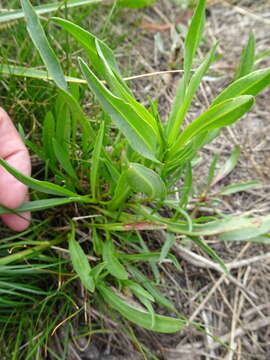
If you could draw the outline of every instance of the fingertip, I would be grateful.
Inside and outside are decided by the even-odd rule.
[[[21,213],[20,216],[13,214],[7,214],[1,215],[1,218],[4,223],[12,230],[17,231],[15,232],[20,232],[25,230],[29,227],[31,219],[31,215],[30,212],[25,212],[27,213]]]

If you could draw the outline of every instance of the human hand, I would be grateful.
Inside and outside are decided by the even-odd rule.
[[[0,107],[0,157],[7,161],[11,165],[19,171],[29,176],[31,172],[31,166],[29,154],[11,120],[5,111]],[[2,167],[0,165],[0,204],[11,209],[15,209],[21,205],[24,202],[28,200],[28,190],[26,186],[21,183],[16,179]],[[28,227],[31,217],[30,213],[21,213],[20,216],[13,214],[9,214],[1,215],[0,217],[5,224],[14,231],[23,231]]]

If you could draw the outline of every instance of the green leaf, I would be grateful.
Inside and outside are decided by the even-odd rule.
[[[229,273],[229,272],[224,262],[213,249],[211,249],[203,239],[198,237],[191,237],[192,241],[194,242],[206,253],[217,263],[219,264],[223,271],[227,274]]]
[[[52,140],[52,143],[55,155],[60,164],[69,176],[73,179],[77,181],[79,181],[76,173],[69,158],[69,153],[54,137]]]
[[[176,312],[174,305],[165,297],[162,294],[156,287],[152,285],[151,280],[147,277],[140,271],[134,266],[133,266],[129,264],[127,266],[129,271],[134,277],[137,281],[141,283],[144,287],[154,298],[159,304],[163,305],[163,306],[171,311]]]
[[[239,219],[235,219],[235,230],[224,232],[220,232],[219,239],[226,241],[254,241],[254,238],[260,237],[266,234],[270,231],[270,216],[268,216],[253,218],[247,218],[243,217]],[[238,222],[238,228],[236,227]],[[262,237],[265,239],[265,236]]]
[[[176,141],[176,142],[170,150],[169,156],[173,157],[176,152],[195,136],[213,129],[222,127],[233,124],[253,106],[254,102],[254,98],[252,96],[245,95],[235,98],[229,99],[221,103],[210,108],[204,113],[201,115],[189,125],[185,129]]]
[[[129,185],[134,191],[138,192],[142,192],[146,194],[150,199],[155,199],[159,198],[163,199],[166,195],[166,189],[165,185],[159,175],[152,170],[140,164],[134,163],[130,163],[127,172],[127,181]]]
[[[102,148],[104,135],[105,127],[105,122],[103,121],[100,126],[100,128],[95,141],[92,159],[92,164],[90,174],[90,180],[92,196],[95,200],[97,193],[98,185],[99,173],[99,169],[100,159]]]
[[[0,158],[0,164],[18,180],[32,189],[40,192],[54,195],[63,196],[79,197],[81,196],[69,190],[55,184],[45,181],[41,181],[34,179],[19,172],[5,161],[4,160]]]
[[[106,267],[110,274],[121,280],[124,280],[128,279],[128,274],[124,267],[119,261],[115,255],[115,251],[114,246],[112,240],[108,240],[104,243],[103,248],[103,259],[106,264]]]
[[[24,203],[20,207],[15,210],[9,211],[11,210],[1,206],[0,207],[0,215],[4,214],[9,213],[31,212],[44,210],[46,209],[71,203],[83,201],[81,198],[75,198],[53,198],[40,200],[36,200]]]
[[[122,281],[122,284],[130,289],[136,295],[141,296],[146,298],[150,301],[154,302],[155,300],[152,295],[147,292],[144,288],[137,283],[133,281],[129,280],[126,280]]]
[[[102,284],[98,285],[98,289],[106,302],[114,309],[121,313],[121,315],[128,319],[130,321],[146,329],[162,333],[174,333],[181,330],[185,326],[186,322],[182,320],[174,318],[159,315],[155,315],[155,324],[153,328],[152,316],[149,312],[143,311],[138,309],[132,305],[128,304],[124,299],[111,290],[106,286]]]
[[[236,166],[240,155],[240,151],[241,151],[239,146],[236,146],[233,152],[230,157],[226,162],[220,169],[215,177],[211,183],[211,186],[213,186],[226,177]]]
[[[35,12],[38,14],[43,14],[56,11],[62,8],[70,8],[78,6],[89,5],[98,3],[102,1],[103,0],[69,0],[64,2],[62,1],[58,1],[53,3],[45,4],[38,6],[34,7]],[[24,17],[24,12],[20,10],[11,10],[13,11],[3,12],[0,16],[0,24],[2,23],[14,21],[20,19]]]
[[[28,32],[32,40],[48,70],[49,76],[51,76],[59,87],[67,91],[67,85],[61,66],[50,45],[47,39],[44,31],[39,19],[32,6],[29,0],[20,0],[26,18],[27,28]]]
[[[215,98],[211,105],[212,106],[216,105],[228,99],[236,97],[243,95],[251,95],[255,96],[259,93],[270,84],[270,68],[265,68],[267,69],[258,70],[251,73],[247,75],[242,77],[231,84]]]
[[[49,75],[55,82],[66,101],[74,118],[80,123],[83,129],[83,147],[84,151],[88,146],[89,142],[89,137],[95,135],[79,104],[69,91],[67,85],[62,69],[58,60],[47,39],[38,17],[30,4],[29,0],[21,0],[22,5],[26,16],[27,28],[30,36],[33,42],[40,54],[42,59],[48,70]]]
[[[167,232],[166,234],[166,238],[165,242],[162,247],[161,249],[159,261],[161,262],[165,260],[167,258],[169,251],[170,253],[171,248],[175,242],[176,240],[174,234]]]
[[[147,6],[153,5],[157,0],[122,0],[118,0],[118,5],[123,7],[136,9],[143,8]]]
[[[63,29],[67,31],[86,49],[89,56],[89,61],[90,59],[92,65],[100,78],[104,76],[104,65],[98,54],[96,46],[96,42],[97,42],[110,68],[114,74],[119,74],[119,69],[112,51],[106,44],[87,31],[75,24],[65,19],[55,17],[53,20],[60,25]]]
[[[136,100],[127,87],[126,84],[121,77],[119,73],[115,73],[117,71],[110,67],[109,63],[106,59],[106,57],[102,51],[102,49],[100,46],[101,43],[96,37],[95,42],[97,53],[104,66],[103,74],[112,90],[115,95],[121,98],[126,102],[128,102],[133,109],[137,114],[141,118],[152,126],[156,133],[159,132],[156,120],[148,110]]]
[[[217,44],[212,47],[212,48],[209,54],[192,76],[189,84],[187,88],[186,93],[182,101],[179,101],[177,96],[173,106],[172,112],[169,118],[167,127],[168,141],[169,145],[173,143],[179,132],[181,126],[185,118],[185,116],[192,102],[194,96],[203,78],[210,66],[213,60],[217,46]]]
[[[84,61],[80,59],[80,65],[83,73],[88,83],[90,89],[94,92],[98,99],[104,110],[112,119],[129,141],[131,147],[141,155],[149,159],[157,162],[155,155],[157,143],[157,135],[153,128],[136,113],[130,105],[121,99],[113,95],[94,74],[84,62]]]
[[[190,74],[192,67],[193,60],[200,42],[202,35],[204,27],[205,17],[205,8],[206,0],[199,0],[195,11],[191,21],[187,35],[185,40],[184,53],[184,75],[186,84],[189,80]]]
[[[120,176],[119,180],[116,187],[112,198],[108,205],[110,210],[115,210],[121,207],[130,193],[131,189],[127,181],[127,171],[124,171]]]
[[[241,57],[240,63],[235,75],[235,80],[236,80],[252,72],[253,68],[254,68],[255,56],[255,48],[256,42],[255,37],[253,32],[251,32],[249,38],[247,46],[244,48]]]
[[[45,118],[43,122],[42,137],[42,142],[44,151],[48,160],[50,161],[50,165],[54,165],[56,159],[52,144],[52,139],[54,138],[55,134],[55,121],[52,112],[48,112],[45,117]]]
[[[76,241],[75,237],[75,233],[74,228],[73,230],[69,235],[68,241],[69,243],[69,250],[71,259],[73,266],[74,269],[79,276],[81,281],[85,288],[89,290],[90,292],[94,292],[95,288],[95,284],[93,279],[90,275],[91,268],[88,260],[86,256],[78,242]]]
[[[253,188],[259,186],[257,185],[261,185],[261,182],[259,181],[249,181],[249,182],[234,184],[227,186],[220,190],[219,193],[221,195],[230,195],[239,192],[245,191]]]
[[[26,77],[44,80],[47,81],[54,81],[53,77],[49,76],[47,71],[40,70],[33,68],[29,68],[20,66],[16,66],[11,64],[0,64],[0,73],[6,75],[13,76]],[[82,84],[87,84],[86,80],[77,78],[75,77],[65,76],[66,83],[67,82]]]

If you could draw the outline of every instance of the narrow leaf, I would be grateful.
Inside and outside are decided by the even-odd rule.
[[[230,157],[226,162],[221,168],[218,172],[216,176],[211,183],[211,186],[213,186],[226,177],[236,166],[240,155],[240,151],[241,151],[239,146],[236,146],[233,152]]]
[[[80,60],[80,65],[83,73],[88,83],[89,87],[96,95],[105,112],[109,115],[126,137],[133,149],[143,156],[154,161],[157,161],[155,157],[157,136],[152,127],[140,117],[138,115],[129,104],[125,102],[121,99],[113,95],[102,83],[82,60]]]
[[[105,126],[105,122],[103,121],[100,126],[100,127],[94,146],[93,154],[92,159],[92,164],[90,174],[90,180],[92,197],[95,199],[96,198],[98,185],[99,173],[100,156],[101,154],[104,135]]]
[[[217,44],[212,47],[210,52],[206,58],[192,76],[187,88],[185,97],[179,102],[176,96],[176,101],[178,101],[174,103],[173,109],[168,122],[167,132],[168,134],[168,140],[169,144],[173,143],[179,132],[181,126],[185,118],[185,116],[192,102],[194,96],[203,78],[210,66],[213,60],[217,46]]]
[[[159,315],[155,315],[155,325],[156,326],[152,327],[152,315],[148,312],[140,310],[129,304],[122,298],[103,284],[99,284],[98,288],[102,296],[107,303],[113,308],[119,312],[126,318],[130,321],[144,328],[154,331],[162,333],[173,333],[179,331],[184,327],[186,322],[182,320]]]
[[[259,187],[257,186],[262,184],[261,183],[260,181],[251,181],[249,182],[242,183],[236,184],[232,184],[223,188],[219,192],[220,195],[230,195],[235,193],[249,190],[254,188],[255,187]]]
[[[270,84],[270,67],[260,70],[255,71],[247,75],[242,77],[231,84],[223,91],[214,100],[211,105],[212,106],[216,105],[228,99],[236,97],[243,95],[251,95],[255,96],[261,92],[265,88]]]
[[[82,283],[85,287],[87,289],[91,292],[94,292],[95,288],[95,284],[93,279],[90,275],[91,268],[88,260],[80,245],[76,240],[75,238],[75,234],[74,229],[69,235],[69,240],[68,238],[69,246],[69,250],[71,259],[73,266],[74,269],[79,276]]]
[[[119,279],[124,280],[128,279],[128,274],[124,267],[120,262],[115,255],[115,250],[113,245],[112,240],[108,240],[104,243],[103,248],[103,259],[106,264],[106,267],[110,274],[114,276]]]
[[[241,57],[240,63],[235,75],[235,80],[236,80],[252,72],[254,66],[255,58],[255,48],[256,42],[255,37],[253,32],[251,32],[249,38],[247,46],[244,48]]]
[[[54,152],[56,157],[60,164],[69,176],[73,179],[77,181],[78,181],[78,179],[77,175],[69,158],[69,152],[54,138],[53,137],[52,141]]]
[[[191,70],[194,57],[200,42],[204,27],[205,17],[205,8],[206,0],[199,0],[194,15],[193,15],[185,41],[184,54],[184,76],[187,82],[189,79]]]
[[[77,198],[56,198],[37,200],[32,201],[24,203],[20,207],[15,210],[11,210],[4,207],[0,206],[0,215],[10,213],[31,212],[44,210],[50,208],[67,204],[75,202],[79,202],[83,200],[82,199],[75,197]]]
[[[41,181],[34,179],[19,172],[5,161],[4,160],[0,158],[0,164],[18,180],[32,189],[40,192],[54,195],[63,196],[79,197],[81,196],[69,190],[55,184],[45,181]]]
[[[170,151],[170,157],[171,157],[192,138],[201,133],[206,132],[213,129],[222,127],[233,124],[235,122],[249,110],[253,106],[254,102],[254,98],[252,96],[244,95],[233,99],[229,99],[217,105],[210,108],[204,113],[201,115],[189,125],[185,129],[182,133],[178,138],[176,142],[173,146]]]
[[[26,17],[27,29],[30,36],[32,40],[48,70],[49,76],[53,77],[57,85],[62,89],[67,90],[67,84],[64,77],[61,66],[50,45],[47,39],[44,31],[39,19],[32,6],[29,0],[20,0],[24,13]]]

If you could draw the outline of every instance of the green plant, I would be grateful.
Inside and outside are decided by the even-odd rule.
[[[70,257],[75,271],[85,288],[127,319],[149,330],[167,333],[179,331],[188,321],[175,310],[173,305],[144,274],[139,264],[149,265],[158,283],[160,277],[157,264],[167,260],[180,271],[181,267],[171,252],[175,239],[174,234],[180,234],[190,239],[218,264],[223,272],[228,273],[222,260],[207,244],[204,237],[214,236],[221,239],[230,240],[268,241],[264,234],[270,230],[270,216],[253,219],[246,216],[233,217],[217,214],[214,219],[196,217],[196,211],[189,215],[187,207],[192,190],[192,169],[199,149],[216,137],[219,129],[232,124],[242,117],[254,104],[254,96],[270,84],[270,68],[253,71],[253,64],[246,64],[245,58],[252,50],[252,39],[245,50],[235,81],[225,89],[199,117],[181,131],[184,119],[201,82],[214,60],[217,44],[213,46],[208,55],[197,69],[192,68],[204,28],[205,0],[200,0],[193,16],[185,42],[184,53],[184,74],[179,84],[171,113],[165,125],[160,119],[156,102],[151,102],[148,109],[137,102],[130,89],[122,78],[113,53],[106,44],[87,31],[64,19],[54,18],[55,23],[77,40],[87,53],[91,67],[82,59],[78,60],[83,77],[103,110],[96,115],[95,121],[91,122],[80,105],[80,94],[77,84],[69,87],[69,81],[78,81],[64,75],[61,65],[47,39],[38,17],[28,0],[21,0],[29,34],[47,69],[49,78],[54,81],[58,92],[56,103],[46,115],[43,124],[42,142],[38,146],[28,139],[27,144],[38,153],[39,158],[46,164],[46,172],[50,181],[38,180],[21,174],[0,158],[0,164],[19,180],[31,188],[34,200],[22,205],[16,212],[37,211],[75,203],[80,215],[74,219],[73,204],[65,214],[66,230],[62,235],[43,244],[33,242],[34,247],[0,259],[0,267],[33,255],[58,243],[68,242]],[[234,167],[238,156],[237,148],[222,171],[215,176],[216,158],[211,167],[207,184],[197,203],[210,200],[209,190]],[[151,251],[141,235],[142,231],[166,230],[165,245],[158,251]],[[91,232],[91,245],[83,246],[76,240],[77,229]],[[176,314],[178,318],[156,315],[153,303],[159,304]],[[8,67],[19,75],[23,75],[25,70],[30,76],[44,78],[44,72]],[[223,194],[235,191],[241,191],[258,183],[252,183],[224,190]],[[177,190],[180,199],[175,198],[172,188],[178,184],[182,178],[185,185]],[[169,208],[170,218],[161,214],[163,208]],[[7,213],[9,209],[1,207],[0,214]],[[2,66],[1,71],[7,73],[7,66]],[[80,225],[80,219],[90,219]],[[89,261],[89,255],[95,260]]]

